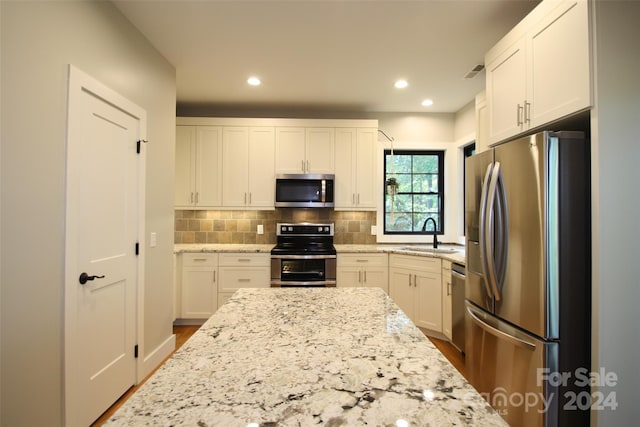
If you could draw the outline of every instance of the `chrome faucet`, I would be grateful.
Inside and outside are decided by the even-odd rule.
[[[422,232],[426,232],[426,226],[430,219],[433,223],[433,248],[437,250],[438,245],[437,234],[437,228],[435,219],[431,217],[428,217],[424,222],[422,228]]]

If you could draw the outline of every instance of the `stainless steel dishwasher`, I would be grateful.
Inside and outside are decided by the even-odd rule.
[[[464,313],[465,309],[465,278],[466,274],[464,265],[456,263],[452,263],[451,271],[452,273],[452,340],[454,345],[463,353],[465,352],[465,317]]]

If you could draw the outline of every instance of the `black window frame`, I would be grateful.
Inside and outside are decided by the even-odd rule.
[[[393,150],[394,156],[411,155],[423,155],[437,156],[438,160],[438,190],[435,192],[415,192],[399,191],[396,195],[408,195],[413,196],[418,195],[437,195],[439,203],[436,222],[437,226],[436,235],[443,235],[445,227],[445,195],[444,191],[445,185],[445,164],[444,160],[445,154],[445,150],[431,150],[409,149]],[[387,198],[391,197],[386,191],[386,181],[389,177],[400,175],[397,171],[392,172],[387,170],[387,160],[391,155],[391,150],[385,149],[383,159],[383,177],[385,181],[383,203],[383,234],[388,235],[433,235],[433,231],[421,231],[424,220],[416,220],[416,212],[414,206],[411,211],[412,219],[412,229],[419,225],[417,231],[399,231],[387,229],[387,215],[391,213],[387,208]]]

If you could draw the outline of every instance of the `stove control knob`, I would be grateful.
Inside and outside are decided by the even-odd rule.
[[[288,229],[288,231],[292,232],[293,231],[293,227],[291,226],[289,226]]]

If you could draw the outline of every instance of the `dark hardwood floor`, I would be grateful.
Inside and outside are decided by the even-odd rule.
[[[156,370],[152,371],[141,383],[132,387],[124,394],[90,426],[94,427],[100,426],[108,420],[131,395],[141,387],[144,383],[158,368]],[[200,326],[193,326],[190,325],[186,326],[173,326],[173,332],[176,336],[176,348],[174,351],[178,349],[198,330]],[[172,356],[173,352],[167,358],[167,359]]]
[[[466,379],[464,369],[465,364],[463,355],[449,342],[425,335],[436,347],[451,363]],[[107,421],[132,394],[139,389],[142,384],[156,371],[154,370],[146,379],[139,384],[130,388],[126,393],[121,396],[119,400],[112,405],[105,413],[92,424],[92,427],[100,426]],[[176,336],[176,350],[180,348],[199,328],[199,326],[190,326],[173,326],[173,332]]]

